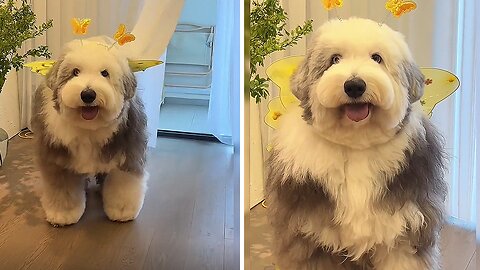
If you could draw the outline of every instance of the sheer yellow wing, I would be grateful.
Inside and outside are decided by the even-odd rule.
[[[51,60],[48,60],[44,61],[37,61],[24,64],[24,67],[26,67],[30,68],[32,72],[37,73],[38,73],[45,76],[53,65],[54,65],[55,61]]]
[[[129,65],[132,71],[132,72],[143,71],[151,67],[156,66],[163,63],[162,61],[156,60],[129,60]]]
[[[425,77],[425,83],[424,94],[420,100],[423,107],[423,111],[431,117],[434,107],[448,97],[456,91],[460,85],[460,81],[456,75],[448,71],[436,68],[420,68]]]
[[[280,91],[279,97],[281,102],[285,108],[289,108],[291,106],[296,106],[299,104],[299,100],[295,97],[291,91],[290,87],[290,83],[291,77],[298,66],[302,60],[303,60],[304,56],[294,56],[290,57],[284,58],[273,63],[267,68],[266,73],[267,75],[274,84],[279,87]]]

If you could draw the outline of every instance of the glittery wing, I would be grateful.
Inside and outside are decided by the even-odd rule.
[[[412,1],[396,0],[390,0],[386,2],[385,7],[394,17],[398,18],[407,13],[416,9],[418,7],[417,6],[416,2]]]
[[[45,76],[54,64],[56,62],[52,60],[48,60],[46,61],[37,61],[24,64],[24,67],[26,67],[30,68],[32,72],[37,73],[38,73]]]
[[[129,33],[126,33],[117,39],[118,43],[120,46],[124,45],[124,44],[135,40],[135,36],[133,34]]]
[[[341,8],[343,5],[343,0],[322,0],[324,8],[328,11],[334,8]]]
[[[87,33],[88,27],[91,22],[91,19],[87,18],[82,19],[80,20],[77,18],[72,18],[70,22],[73,30],[73,33],[79,35],[83,35]]]
[[[432,112],[436,105],[438,104],[456,91],[460,85],[459,79],[452,73],[448,71],[436,68],[426,67],[428,68],[420,68],[425,77],[425,83],[424,94],[420,100],[423,107],[424,112],[430,116],[432,115]]]
[[[91,19],[82,19],[82,21],[80,23],[81,30],[84,35],[87,31],[88,27],[91,22]]]
[[[117,40],[123,35],[124,35],[126,31],[126,27],[125,24],[120,24],[115,34],[114,35],[114,39]]]
[[[154,60],[129,60],[129,65],[132,71],[132,72],[143,71],[144,71],[149,68],[163,63],[162,61]]]

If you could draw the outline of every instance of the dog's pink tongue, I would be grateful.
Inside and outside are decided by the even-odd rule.
[[[98,112],[98,107],[96,106],[85,106],[81,108],[81,113],[82,117],[86,120],[91,120],[95,118],[97,116]]]
[[[358,104],[349,104],[345,106],[345,113],[348,118],[353,121],[358,122],[368,117],[369,113],[369,105],[366,103],[360,103]]]

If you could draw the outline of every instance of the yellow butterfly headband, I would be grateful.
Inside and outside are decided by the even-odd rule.
[[[131,33],[126,31],[126,27],[124,24],[120,24],[116,32],[113,37],[115,41],[109,48],[109,49],[113,47],[117,42],[119,44],[118,45],[122,46],[127,43],[135,40],[135,36]],[[91,23],[91,19],[87,18],[80,19],[78,18],[72,18],[70,22],[73,30],[73,33],[77,35],[84,35],[88,32],[88,27]]]
[[[398,18],[405,14],[410,12],[416,9],[417,5],[415,1],[395,0],[390,0],[386,1],[385,6],[386,10],[396,18]],[[336,8],[340,8],[343,7],[343,0],[322,0],[323,2],[323,7],[328,11],[332,10]]]
[[[110,49],[116,44],[122,46],[127,43],[135,40],[135,36],[131,33],[126,31],[126,27],[124,24],[120,24],[116,32],[113,37],[115,41],[112,45],[107,48]],[[52,60],[48,60],[46,61],[37,61],[28,63],[23,66],[30,68],[32,72],[41,74],[45,76],[54,64],[56,62]],[[77,35],[85,35],[88,31],[88,27],[91,23],[91,19],[87,18],[80,19],[78,18],[72,18],[70,22],[72,27],[73,33]],[[129,60],[129,65],[132,72],[143,71],[149,68],[163,63],[162,61],[154,60]],[[82,39],[79,41],[83,44]]]

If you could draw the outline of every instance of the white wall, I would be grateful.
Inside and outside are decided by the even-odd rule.
[[[5,83],[0,94],[0,128],[4,129],[7,133],[10,138],[17,134],[20,130],[19,101],[18,91],[17,84],[17,73],[13,70],[7,74]]]

